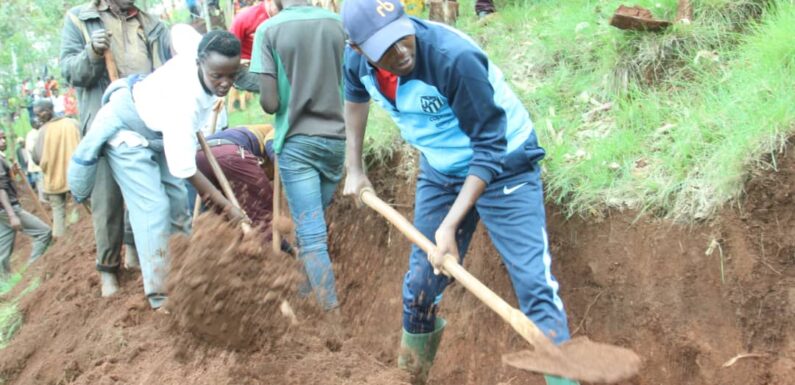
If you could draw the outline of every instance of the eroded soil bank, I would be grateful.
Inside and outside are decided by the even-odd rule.
[[[626,384],[651,385],[667,384],[788,385],[795,374],[795,225],[795,158],[779,159],[779,171],[754,177],[747,185],[747,195],[709,223],[685,226],[628,213],[611,212],[601,219],[566,219],[554,208],[547,209],[554,264],[573,334],[632,348],[645,359],[641,374]],[[0,378],[11,384],[402,384],[407,378],[394,368],[399,335],[401,307],[400,290],[410,244],[372,211],[357,208],[347,199],[337,199],[330,211],[330,242],[342,305],[342,330],[332,327],[333,322],[296,296],[298,325],[280,325],[288,319],[280,316],[262,317],[262,324],[246,319],[256,331],[246,349],[220,346],[175,326],[175,318],[148,310],[137,271],[122,274],[122,292],[112,299],[99,298],[99,282],[93,266],[94,250],[89,221],[84,218],[72,227],[70,237],[51,248],[41,260],[32,266],[27,279],[5,298],[12,298],[36,276],[42,284],[18,303],[26,321],[10,345],[0,352]],[[461,287],[454,285],[447,291],[441,312],[450,321],[429,383],[438,385],[543,384],[542,377],[500,365],[501,354],[527,348],[510,327]],[[477,232],[464,266],[509,302],[516,303],[508,278],[482,227]],[[414,198],[411,179],[385,169],[374,178],[379,195],[410,217]],[[252,267],[249,252],[245,272],[233,273],[245,278]],[[235,300],[250,306],[258,301]],[[20,235],[20,248],[28,247]]]

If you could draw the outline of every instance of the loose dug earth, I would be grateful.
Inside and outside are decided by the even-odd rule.
[[[779,159],[779,172],[755,177],[747,185],[747,195],[740,203],[724,210],[712,223],[689,226],[637,217],[634,213],[610,213],[600,220],[566,219],[555,209],[549,209],[548,220],[554,264],[573,335],[631,348],[645,359],[640,375],[624,384],[647,385],[713,384],[730,385],[789,385],[795,369],[795,210],[795,160]],[[93,244],[87,219],[70,239],[52,248],[27,276],[41,278],[41,285],[19,303],[26,322],[8,348],[0,352],[0,376],[9,384],[401,384],[407,379],[393,368],[400,334],[400,288],[410,246],[399,233],[368,209],[356,209],[348,199],[337,199],[331,210],[330,243],[342,305],[343,331],[336,330],[308,303],[280,291],[295,306],[299,325],[287,326],[280,315],[247,320],[257,332],[242,335],[252,341],[235,349],[219,347],[216,340],[174,326],[179,314],[164,316],[148,310],[138,273],[124,273],[121,294],[111,299],[99,298],[98,280],[93,267]],[[449,321],[429,383],[438,385],[543,384],[541,376],[501,365],[501,355],[528,348],[500,318],[455,284],[446,293],[441,312]],[[511,303],[516,302],[503,267],[481,227],[475,235],[465,267]],[[379,195],[410,218],[413,193],[411,180],[385,172],[389,177],[374,178]],[[219,231],[213,240],[228,243],[225,233]],[[245,274],[233,269],[219,274]],[[240,284],[243,292],[257,288]]]
[[[240,228],[231,227],[220,217],[213,215],[202,215],[194,225],[196,229],[191,237],[177,236],[172,238],[171,247],[173,257],[168,282],[169,303],[166,308],[170,313],[176,330],[185,330],[200,340],[218,346],[238,350],[255,349],[276,341],[269,336],[283,335],[293,321],[289,299],[293,298],[301,279],[298,260],[275,255],[255,230],[243,236]],[[281,307],[287,307],[283,313]]]

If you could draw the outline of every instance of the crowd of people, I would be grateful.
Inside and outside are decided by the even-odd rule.
[[[426,381],[447,322],[438,315],[443,293],[450,281],[439,266],[447,253],[462,261],[477,223],[482,220],[508,271],[522,312],[558,344],[570,339],[566,315],[551,268],[539,162],[543,157],[529,114],[496,66],[470,37],[448,26],[407,15],[400,0],[345,0],[340,14],[310,5],[307,0],[268,0],[241,10],[230,31],[214,30],[202,36],[190,26],[177,24],[170,29],[129,0],[95,0],[69,10],[64,19],[60,64],[63,80],[74,87],[79,101],[79,121],[59,116],[52,100],[35,101],[32,112],[39,128],[26,142],[32,155],[28,163],[41,167],[43,191],[53,210],[53,230],[20,207],[9,163],[0,161],[0,261],[6,273],[15,231],[20,229],[35,238],[30,262],[39,257],[51,239],[65,236],[64,207],[69,194],[79,203],[90,203],[102,296],[113,296],[120,286],[116,277],[121,267],[141,269],[145,296],[154,310],[168,313],[168,295],[165,284],[169,263],[168,240],[171,234],[191,232],[192,198],[234,223],[249,222],[262,229],[262,242],[270,242],[274,170],[279,173],[295,228],[296,245],[282,245],[282,249],[302,261],[306,280],[300,294],[313,297],[330,315],[339,313],[340,303],[328,247],[325,215],[339,184],[345,176],[343,194],[358,200],[363,190],[372,187],[363,163],[363,141],[372,102],[389,113],[406,141],[421,152],[413,224],[437,245],[431,256],[415,246],[410,253],[402,291],[404,320],[397,365],[410,372],[416,384]],[[258,123],[230,128],[222,100],[234,89],[257,91],[262,111],[275,116],[274,126]],[[222,183],[210,165],[215,158],[241,204],[222,192]],[[575,381],[546,375],[547,384],[570,385]],[[208,154],[197,145],[206,138]]]

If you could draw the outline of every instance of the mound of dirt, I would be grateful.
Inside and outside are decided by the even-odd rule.
[[[198,218],[192,236],[173,236],[170,245],[172,262],[168,282],[169,299],[166,307],[172,314],[171,318],[177,328],[188,331],[206,342],[234,349],[250,349],[261,345],[268,336],[281,335],[294,320],[295,316],[289,301],[294,297],[302,277],[299,272],[302,267],[296,259],[282,255],[277,256],[254,230],[244,236],[239,228],[233,228],[218,216],[206,214]]]
[[[290,268],[295,266],[295,261],[272,261],[269,244],[263,246],[263,252],[248,238],[241,238],[234,229],[219,227],[217,219],[207,218],[197,226],[197,234],[239,251],[233,264],[223,264],[214,260],[236,253],[219,253],[213,256],[200,248],[206,242],[186,243],[177,239],[174,244],[185,249],[173,251],[185,259],[174,263],[177,277],[170,282],[187,282],[191,270],[200,275],[209,296],[198,299],[176,287],[171,297],[188,299],[172,302],[173,314],[165,315],[151,310],[145,298],[139,272],[121,270],[120,291],[111,298],[99,297],[99,279],[94,267],[95,250],[90,218],[82,218],[70,228],[66,238],[53,246],[29,268],[26,278],[3,301],[13,299],[27,287],[39,287],[23,297],[17,305],[25,322],[9,345],[0,352],[0,383],[7,385],[75,384],[84,385],[138,384],[257,385],[261,384],[406,385],[408,380],[404,373],[373,358],[366,348],[345,335],[341,338],[328,321],[317,313],[312,303],[293,302],[289,291],[295,284]],[[232,324],[250,327],[242,332],[231,327],[226,335],[236,343],[244,336],[250,338],[247,344],[227,343],[221,338],[223,327],[194,329],[178,325],[201,320],[192,316],[202,304],[207,306],[202,315],[211,320],[210,325]],[[276,288],[278,298],[291,299],[299,323],[293,325],[265,297]],[[20,235],[14,266],[24,263],[30,242]],[[233,289],[225,289],[216,276],[232,280],[236,277],[244,281]],[[213,306],[240,316],[240,321],[213,311]],[[198,266],[202,256],[207,268]],[[210,274],[212,269],[220,269],[217,275]],[[280,277],[288,277],[282,282],[275,282]],[[253,310],[240,307],[252,305]]]

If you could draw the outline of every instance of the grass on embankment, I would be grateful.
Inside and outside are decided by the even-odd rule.
[[[544,163],[549,197],[571,213],[598,213],[605,207],[632,207],[663,215],[688,219],[709,217],[722,203],[739,195],[748,170],[755,167],[765,153],[775,154],[792,130],[795,119],[795,43],[795,7],[790,1],[770,1],[770,7],[759,5],[763,2],[716,0],[694,2],[695,16],[692,24],[678,24],[663,33],[640,33],[620,31],[606,24],[621,1],[573,1],[540,1],[501,9],[500,16],[485,26],[471,23],[458,26],[475,34],[505,73],[532,114],[541,142],[549,153]],[[658,18],[674,19],[676,0],[659,2],[638,0],[637,4],[652,9]],[[761,24],[753,22],[761,15]]]
[[[38,286],[38,280],[34,280],[26,289],[15,298],[7,302],[0,302],[0,351],[9,343],[13,336],[22,324],[23,320],[21,315],[18,310],[17,305],[18,300]],[[0,297],[9,293],[21,280],[24,272],[18,272],[11,275],[3,281],[0,281]]]

